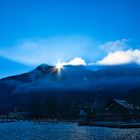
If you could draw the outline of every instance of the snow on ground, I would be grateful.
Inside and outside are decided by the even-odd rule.
[[[84,126],[80,127],[75,123],[52,123],[44,122],[40,124],[36,124],[33,122],[29,122],[25,121],[27,122],[18,122],[4,123],[0,123],[0,140],[102,140],[139,140],[140,138],[140,129],[125,129],[109,128]]]

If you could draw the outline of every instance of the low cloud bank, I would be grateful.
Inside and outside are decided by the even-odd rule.
[[[112,41],[102,42],[97,42],[92,39],[88,37],[76,36],[70,36],[66,37],[57,37],[49,38],[41,40],[24,40],[20,42],[14,46],[4,47],[6,48],[0,48],[0,56],[7,58],[10,60],[15,61],[19,63],[28,65],[32,66],[36,66],[41,64],[42,63],[46,63],[52,65],[53,65],[59,60],[61,60],[62,64],[65,65],[117,65],[122,64],[133,63],[140,64],[140,50],[128,45],[128,40],[126,39],[121,39]]]
[[[68,62],[64,62],[63,65],[76,65],[74,66],[79,65],[87,65],[85,61],[85,60],[80,57],[75,57],[75,58],[71,60]]]
[[[129,49],[125,51],[122,50],[120,51],[111,52],[101,60],[97,61],[97,64],[102,65],[115,65],[124,64],[133,63],[140,64],[140,50],[138,49],[133,49],[135,50]]]

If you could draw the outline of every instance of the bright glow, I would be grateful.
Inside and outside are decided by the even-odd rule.
[[[61,63],[57,63],[56,65],[56,69],[60,72],[63,67],[63,64]]]
[[[68,62],[63,62],[57,61],[59,62],[55,65],[55,69],[59,72],[64,68],[64,66],[68,65],[72,65],[76,66],[81,65],[87,65],[84,59],[83,59],[79,57],[75,57],[75,58],[71,60]]]
[[[62,75],[61,76],[61,72],[64,67],[63,68],[63,63],[58,62],[55,66],[54,72],[55,71],[57,71],[58,77],[58,79],[60,79]]]

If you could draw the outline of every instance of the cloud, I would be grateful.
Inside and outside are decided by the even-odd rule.
[[[133,63],[140,64],[140,50],[136,49],[133,50],[131,49],[124,51],[123,50],[119,51],[111,52],[101,60],[97,61],[97,64],[104,65],[115,65],[124,64]]]
[[[129,47],[127,43],[128,41],[128,39],[120,39],[122,40],[109,41],[104,43],[98,46],[102,49],[100,50],[103,50],[107,52],[112,52],[118,50],[123,50]]]
[[[0,50],[0,56],[28,65],[38,65],[42,63],[46,63],[52,65],[56,64],[60,59],[60,62],[65,62],[70,64],[75,65],[79,64],[86,65],[85,61],[86,59],[87,63],[95,64],[97,60],[99,60],[105,56],[110,52],[112,52],[118,50],[123,50],[129,47],[127,44],[128,39],[124,39],[112,41],[108,41],[103,43],[95,41],[94,40],[88,37],[82,36],[62,36],[60,37],[55,37],[43,39],[29,39],[23,40],[17,43],[13,46],[1,47]],[[81,58],[85,58],[85,60],[84,60]],[[76,58],[73,60],[71,59]],[[67,61],[72,60],[69,62]]]
[[[13,60],[22,63],[32,65],[38,65],[42,63],[47,63],[52,65],[56,63],[59,60],[63,61],[61,62],[66,62],[76,57],[81,57],[88,56],[89,52],[90,52],[89,48],[94,49],[94,44],[91,39],[87,38],[89,37],[73,36],[69,36],[67,37],[56,37],[39,40],[25,40],[16,44],[15,46],[10,46],[6,48],[0,48],[0,56],[2,56]]]
[[[79,57],[75,57],[75,58],[66,63],[65,61],[63,64],[64,65],[87,65],[84,59],[83,59]]]

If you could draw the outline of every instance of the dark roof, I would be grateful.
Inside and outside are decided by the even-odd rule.
[[[129,104],[126,100],[122,100],[114,99],[115,102],[120,105],[128,109],[135,109],[135,107],[131,104]]]
[[[136,109],[136,107],[132,104],[130,104],[125,100],[113,99],[113,101],[110,105],[109,103],[109,106],[108,106],[104,109],[107,110],[111,108],[115,105],[117,104],[127,109],[132,110]]]

